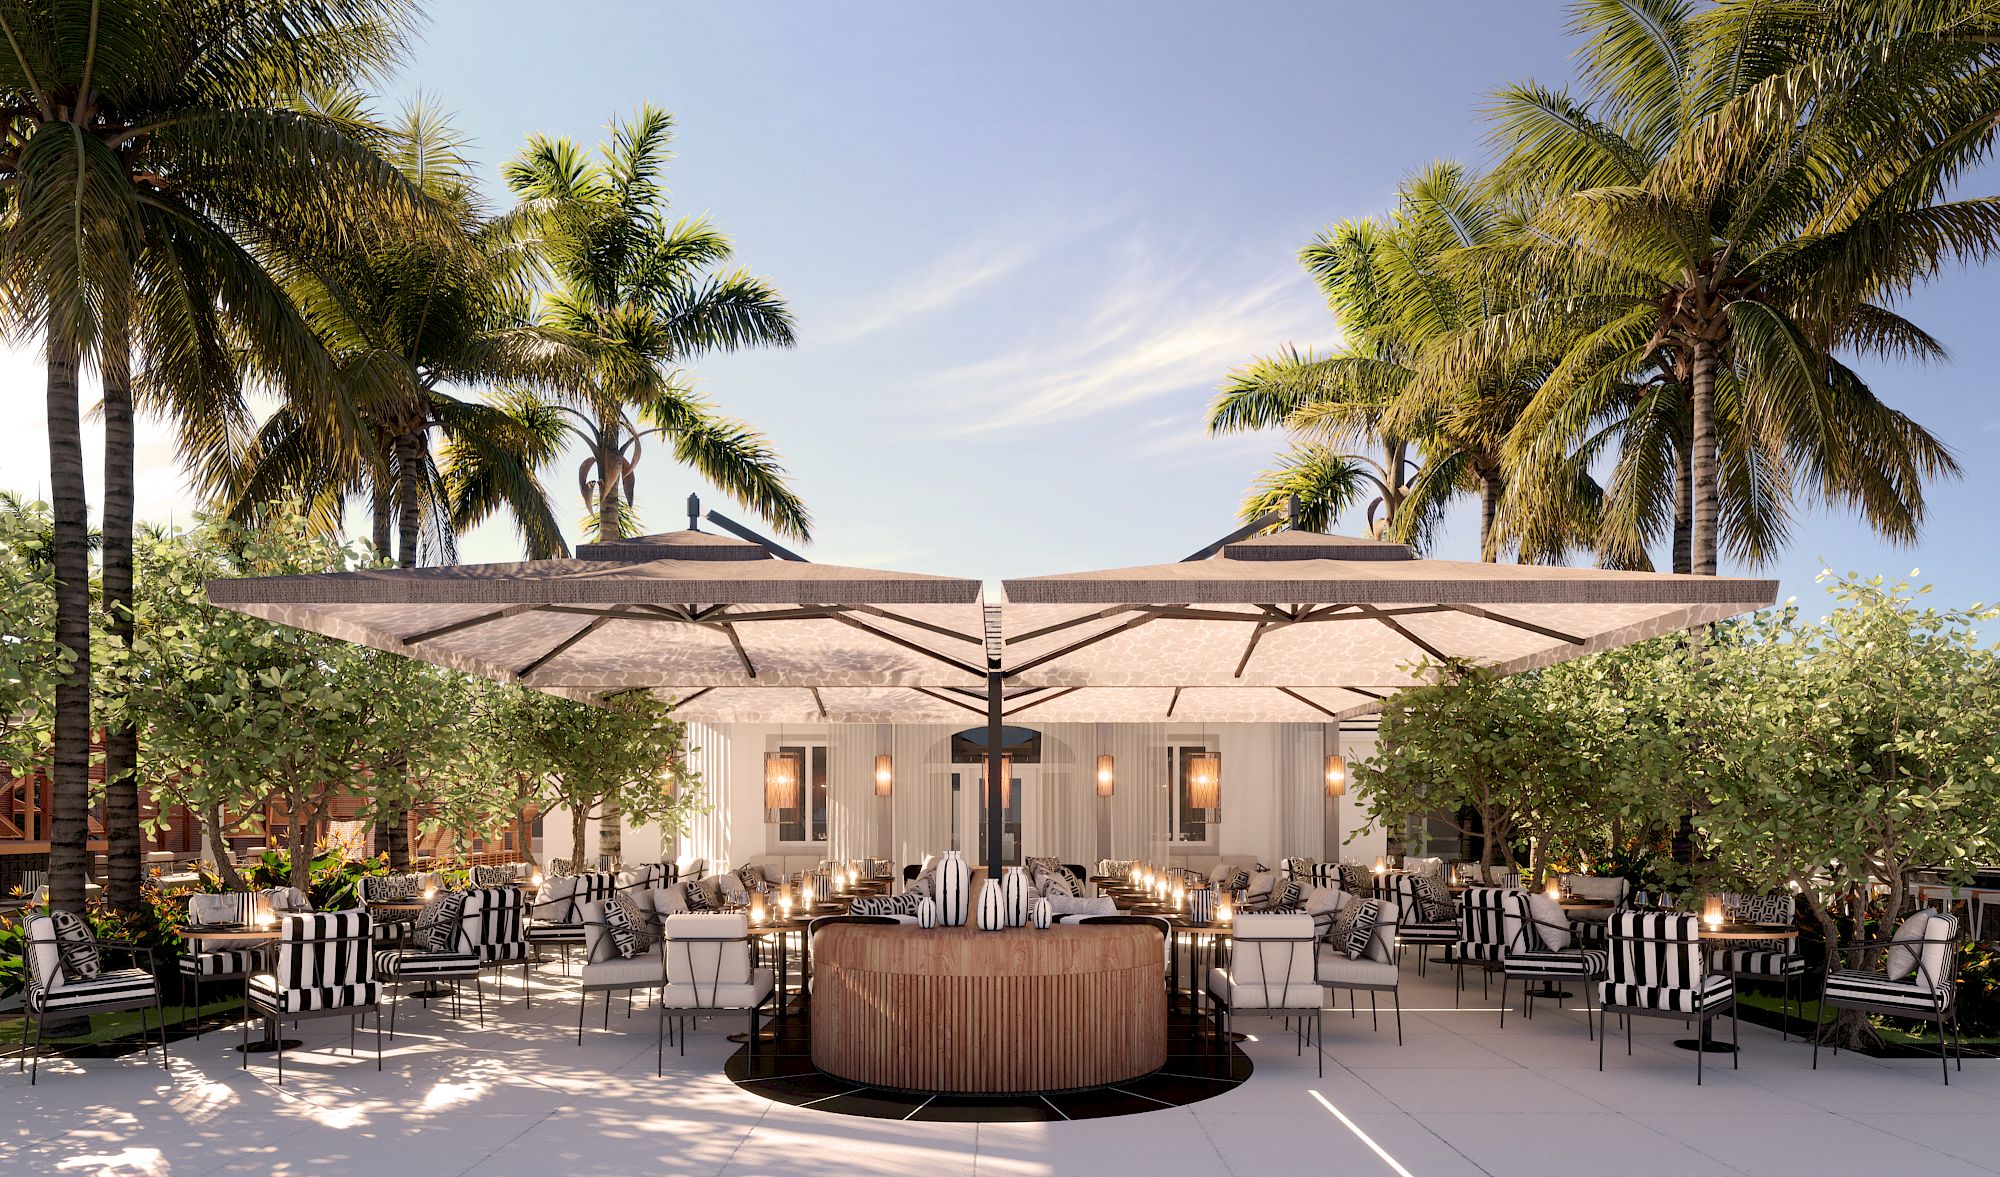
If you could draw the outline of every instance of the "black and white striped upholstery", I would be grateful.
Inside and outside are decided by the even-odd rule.
[[[1865,1005],[1929,1016],[1949,1007],[1954,997],[1953,987],[1949,982],[1934,988],[1918,976],[1893,981],[1883,974],[1856,970],[1837,970],[1827,977],[1823,1000],[1838,1005]]]
[[[150,973],[140,970],[102,971],[95,977],[66,984],[55,990],[43,990],[35,996],[33,1010],[38,1013],[83,1012],[96,1009],[150,1002],[154,999],[158,983]]]
[[[1726,1007],[1734,993],[1733,981],[1725,975],[1711,974],[1688,986],[1660,986],[1608,981],[1599,983],[1599,993],[1606,1008],[1645,1010],[1686,1014],[1698,1014]],[[1616,952],[1617,936],[1614,931],[1611,938]]]
[[[477,975],[481,962],[477,953],[449,952],[416,952],[397,950],[379,950],[375,953],[376,979],[385,983],[408,979],[442,980],[471,978]]]
[[[357,1009],[377,1003],[382,988],[375,977],[375,957],[370,947],[372,921],[365,912],[350,911],[308,915],[287,915],[283,920],[272,973],[253,976],[246,987],[249,1004],[268,1014]]]
[[[1498,963],[1505,958],[1507,951],[1507,911],[1510,897],[1521,893],[1499,888],[1468,888],[1461,897],[1457,945],[1458,957],[1464,961]],[[1415,885],[1413,879],[1407,884],[1414,902]],[[1405,882],[1405,877],[1398,876],[1399,895]]]
[[[1628,912],[1617,914],[1611,922],[1607,979],[1599,984],[1600,1005],[1611,1007],[1696,1014],[1727,1006],[1735,990],[1729,976],[1708,973],[1699,938],[1700,920],[1694,915],[1674,913]]]
[[[524,961],[530,956],[532,949],[525,925],[525,898],[519,890],[512,887],[492,887],[467,892],[461,923],[462,932],[457,949],[475,953],[483,963],[491,964]]]
[[[1567,949],[1561,950],[1527,949],[1509,952],[1505,958],[1505,970],[1509,976],[1534,978],[1549,977],[1592,977],[1602,975],[1607,969],[1608,952],[1600,949]]]
[[[1426,921],[1421,917],[1422,907],[1416,893],[1416,884],[1413,876],[1399,874],[1392,877],[1392,885],[1399,911],[1404,914],[1398,929],[1398,939],[1404,943],[1426,945],[1458,943],[1461,931],[1459,921]],[[1366,891],[1353,891],[1344,877],[1343,887],[1352,894],[1367,895]],[[1344,864],[1341,869],[1344,876],[1351,870],[1360,870]]]
[[[223,950],[189,953],[179,959],[179,971],[182,976],[206,979],[218,979],[242,977],[264,968],[264,953],[258,949],[227,949]]]
[[[1958,919],[1952,914],[1923,909],[1908,915],[1887,940],[1840,947],[1841,954],[1863,953],[1885,962],[1887,973],[1837,968],[1826,977],[1817,1018],[1822,1025],[1829,1009],[1846,1008],[1898,1016],[1934,1023],[1937,1028],[1940,1060],[1946,1084],[1950,1083],[1951,1065],[1947,1058],[1947,1042],[1959,1038],[1956,1000]],[[1817,1067],[1818,1037],[1816,1033],[1813,1066]],[[1962,1070],[1962,1047],[1958,1064]]]
[[[1807,961],[1802,954],[1781,950],[1759,949],[1729,949],[1716,953],[1713,959],[1717,968],[1726,973],[1741,976],[1770,977],[1797,977],[1805,974]]]

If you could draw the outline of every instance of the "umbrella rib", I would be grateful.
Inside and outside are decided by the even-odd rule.
[[[875,606],[863,604],[852,604],[836,607],[833,611],[849,611],[858,612],[977,645],[984,645],[984,635],[976,636],[968,635],[947,627],[900,615]]]
[[[1017,635],[1006,637],[1005,642],[1010,645],[1031,640],[1091,622],[1108,618],[1143,608],[1139,606],[1129,605],[1117,605],[1098,610],[1092,613],[1049,625]]]
[[[1442,663],[1449,663],[1453,660],[1427,641],[1414,633],[1390,616],[1371,606],[1361,606],[1364,615],[1370,616],[1415,645],[1428,655]]]
[[[594,618],[568,637],[516,673],[517,680],[524,680],[530,675],[575,645],[597,629],[606,624],[612,618],[606,616]]]
[[[1339,719],[1338,713],[1323,706],[1294,689],[1286,687],[1278,687],[1280,692],[1308,706],[1333,719]]]
[[[1017,707],[1012,714],[1017,716],[1022,712],[1042,704],[1075,692],[1081,688],[1075,687],[1066,687]]]
[[[1158,619],[1161,614],[1150,609],[1141,616],[1131,619],[1098,634],[1090,636],[1035,658],[1026,663],[1007,672],[1010,675],[1020,674],[1048,662],[1071,654],[1097,643],[1137,628]]]
[[[727,621],[719,623],[727,636],[735,652],[739,658],[747,676],[754,680],[757,676],[757,671],[744,646],[733,624]]]
[[[817,686],[808,688],[820,716],[824,720],[828,718],[828,713],[819,689]]]
[[[715,689],[713,686],[700,688],[689,694],[676,700],[667,708],[667,712],[671,713],[682,706],[695,700]]]
[[[540,609],[539,605],[526,604],[511,606],[413,634],[400,639],[401,646],[407,647],[472,628]]]
[[[837,612],[827,614],[828,619],[857,629],[891,643],[939,661],[953,668],[970,674],[983,675],[985,671],[974,668],[958,660],[895,634],[878,629],[855,618]]]
[[[1478,606],[1457,604],[1449,607],[1457,612],[1524,630],[1579,646],[1586,644],[1586,639],[1565,632],[1499,613]]]
[[[986,708],[982,706],[976,706],[929,688],[919,686],[911,688],[917,693],[960,707],[977,715],[986,716]]]
[[[1175,711],[1184,688],[1177,686],[1173,690],[1168,707],[1165,713],[1166,718],[1171,719]]]

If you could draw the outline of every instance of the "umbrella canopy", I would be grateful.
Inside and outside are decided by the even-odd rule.
[[[1010,688],[1041,688],[1042,702],[1023,697],[1009,715],[1030,706],[1044,719],[1322,720],[1366,713],[1390,693],[1428,680],[1443,662],[1464,662],[1512,673],[1682,630],[1768,605],[1776,599],[1776,581],[1558,567],[1419,559],[1408,545],[1286,530],[1226,544],[1202,560],[1005,581],[1003,667]]]
[[[212,581],[207,587],[212,603],[254,616],[499,680],[580,698],[649,688],[680,697],[726,687],[944,686],[983,689],[986,679],[987,624],[979,581],[812,563],[752,541],[692,530],[579,546],[578,558]]]

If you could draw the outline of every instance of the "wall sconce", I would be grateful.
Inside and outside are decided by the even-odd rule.
[[[1327,755],[1325,759],[1325,794],[1330,798],[1339,798],[1345,794],[1347,783],[1347,769],[1343,755],[1335,753]]]
[[[1108,753],[1097,756],[1096,781],[1096,795],[1105,798],[1113,797],[1115,788],[1115,770],[1114,757]]]
[[[892,756],[888,754],[880,754],[875,757],[874,784],[874,795],[881,798],[891,797],[893,793],[893,767]]]

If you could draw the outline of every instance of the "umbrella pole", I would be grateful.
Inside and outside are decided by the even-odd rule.
[[[1003,786],[1000,780],[1003,758],[1003,678],[999,671],[990,671],[987,676],[987,746],[986,791],[987,819],[986,862],[989,879],[1000,879],[1003,848]]]

